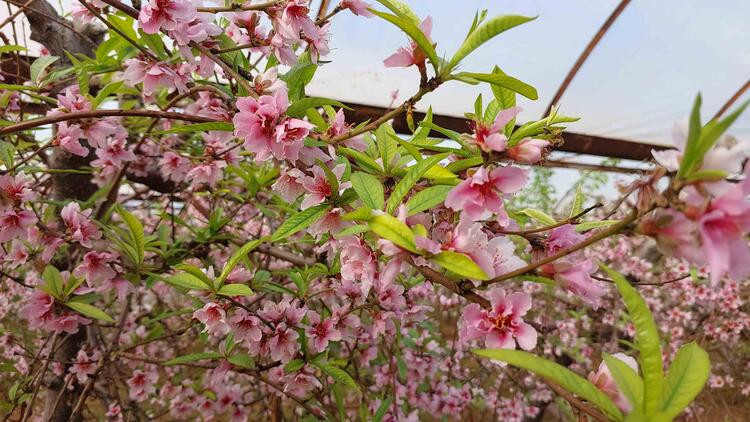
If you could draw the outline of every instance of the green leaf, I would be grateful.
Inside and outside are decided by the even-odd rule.
[[[644,415],[648,417],[654,415],[659,409],[661,403],[663,387],[663,367],[659,336],[653,317],[644,300],[623,276],[617,272],[604,265],[599,265],[615,283],[623,298],[636,331],[636,346],[640,354],[641,369],[643,374],[644,386]]]
[[[223,356],[217,352],[198,352],[177,357],[164,362],[164,365],[177,365],[195,362],[202,360],[213,360],[221,358]]]
[[[384,169],[386,173],[390,173],[391,164],[398,150],[398,143],[391,138],[391,136],[398,138],[393,129],[389,124],[382,124],[377,129],[375,133],[378,148]]]
[[[351,176],[351,180],[352,186],[357,193],[363,204],[372,209],[382,210],[384,206],[384,190],[382,185],[378,179],[374,176],[363,172],[354,172]]]
[[[274,233],[271,238],[271,241],[277,242],[290,236],[310,226],[323,216],[328,210],[330,206],[326,204],[322,204],[309,208],[308,208],[293,215],[286,220]]]
[[[699,93],[695,98],[689,121],[688,136],[685,145],[684,153],[679,170],[678,169],[677,177],[681,178],[687,175],[697,162],[702,160],[703,156],[698,156],[698,144],[701,133],[701,126],[700,109],[702,101],[701,95]]]
[[[344,147],[339,147],[338,151],[352,158],[364,169],[369,171],[373,173],[383,173],[383,168],[375,161],[369,156],[359,151],[352,149]]]
[[[620,222],[619,220],[602,220],[598,221],[594,221],[584,222],[575,225],[575,229],[577,232],[581,232],[597,228],[606,227],[616,224]]]
[[[526,208],[518,212],[518,213],[526,215],[531,218],[541,222],[548,225],[553,225],[557,223],[555,219],[542,211],[530,208]]]
[[[420,24],[420,19],[412,9],[406,4],[397,0],[376,0],[381,4],[390,10],[396,15],[401,18],[409,20],[415,24]]]
[[[255,369],[255,362],[253,358],[247,354],[243,353],[239,353],[233,355],[228,358],[228,362],[236,366],[248,369]]]
[[[501,361],[522,368],[559,385],[568,391],[594,404],[609,416],[617,421],[623,421],[623,414],[608,396],[587,380],[561,365],[537,356],[531,353],[519,350],[508,350],[502,349],[494,350],[484,349],[482,350],[472,350],[475,354],[492,359]]]
[[[2,45],[4,46],[0,46],[0,53],[5,53],[28,50],[24,47],[19,45]]]
[[[63,288],[64,283],[61,274],[58,269],[53,266],[49,265],[45,267],[42,277],[50,291],[52,296],[58,299],[62,299],[64,291]]]
[[[494,86],[499,86],[520,94],[532,100],[538,99],[538,94],[535,88],[515,78],[502,74],[490,74],[478,73],[462,72],[455,76],[463,78],[469,78],[488,83]]]
[[[490,279],[486,274],[468,255],[452,251],[443,251],[438,254],[431,257],[430,260],[436,263],[448,270],[456,274],[467,278],[479,280],[485,280]]]
[[[324,105],[333,105],[351,110],[351,108],[336,100],[319,97],[307,97],[295,101],[286,111],[286,115],[293,117],[303,117],[308,109],[320,107]]]
[[[256,239],[250,241],[246,243],[241,247],[237,249],[227,261],[221,273],[217,279],[217,285],[221,286],[238,263],[260,244],[262,243],[263,239]]]
[[[442,203],[453,188],[453,186],[445,185],[438,185],[429,187],[413,195],[406,203],[409,216],[413,215],[432,208]]]
[[[174,269],[183,271],[197,278],[204,283],[209,286],[213,286],[213,280],[209,278],[207,274],[204,271],[197,267],[184,262],[174,266]]]
[[[700,170],[692,172],[685,178],[686,182],[690,183],[703,181],[708,182],[714,182],[723,180],[727,178],[729,174],[727,172],[720,170],[715,170],[707,169],[705,170]]]
[[[417,253],[415,243],[414,234],[405,223],[388,214],[380,214],[371,218],[368,223],[371,230],[381,237],[386,239],[403,248],[412,252]]]
[[[442,153],[424,159],[408,169],[406,174],[394,188],[388,200],[386,211],[391,214],[396,210],[401,203],[403,199],[410,190],[427,171],[449,155],[449,153]]]
[[[579,182],[576,186],[575,196],[570,210],[569,218],[573,218],[579,214],[583,211],[583,205],[585,201],[584,195],[582,191],[582,182]]]
[[[128,227],[129,233],[129,242],[137,254],[137,261],[135,263],[138,268],[142,265],[145,253],[145,239],[144,228],[138,219],[131,213],[118,204],[116,208],[118,212]]]
[[[186,272],[182,272],[168,277],[163,277],[156,275],[158,278],[171,285],[189,290],[207,290],[211,289],[211,286],[203,281],[199,278],[194,275],[190,274]]]
[[[114,93],[124,85],[124,81],[115,81],[117,82],[112,82],[103,87],[97,94],[95,98],[92,102],[93,108],[97,108],[108,96]]]
[[[693,400],[702,389],[710,374],[710,362],[708,354],[695,341],[682,346],[678,351],[673,362],[668,371],[665,381],[664,396],[661,411],[668,419],[672,419],[681,413]]]
[[[304,88],[312,79],[318,67],[316,64],[312,63],[308,60],[301,60],[286,73],[279,77],[287,83],[290,101],[294,101],[304,96]]]
[[[393,399],[388,395],[381,403],[375,413],[373,417],[373,422],[381,422],[388,411],[392,404]]]
[[[498,103],[500,109],[508,109],[516,106],[516,92],[498,85],[493,84],[491,87],[493,94]],[[514,118],[505,125],[505,132],[506,136],[510,136],[514,128],[516,119]],[[495,66],[492,73],[495,74],[506,75],[499,67]]]
[[[346,221],[370,221],[373,214],[372,209],[366,206],[362,206],[342,216],[342,219]]]
[[[115,323],[114,319],[101,310],[87,303],[76,301],[75,298],[70,301],[66,302],[65,305],[79,313],[85,316],[100,320],[106,322],[111,323]]]
[[[328,363],[323,362],[321,363],[313,363],[319,368],[327,375],[332,377],[336,382],[349,387],[359,392],[359,387],[352,377],[344,370]]]
[[[294,359],[290,361],[283,368],[285,373],[288,373],[295,372],[301,369],[305,366],[305,361],[302,359]]]
[[[690,174],[702,162],[705,155],[716,143],[718,140],[742,113],[747,108],[750,101],[746,101],[737,109],[725,118],[719,121],[713,119],[702,128],[696,149],[696,159],[686,171],[686,175]]]
[[[432,43],[422,31],[419,27],[419,22],[416,23],[409,19],[381,12],[375,10],[371,10],[372,13],[393,24],[399,28],[411,38],[424,53],[429,60],[437,74],[439,70],[438,66],[439,62],[438,56],[434,48]]]
[[[30,67],[30,78],[32,82],[38,83],[42,72],[48,67],[60,59],[58,56],[43,56],[36,58]]]
[[[419,124],[420,127],[424,127],[438,132],[452,140],[458,142],[459,144],[463,144],[460,133],[449,129],[443,128],[431,122],[422,121]]]
[[[233,131],[234,127],[232,123],[228,122],[206,122],[204,123],[176,126],[167,130],[151,132],[151,134],[156,135],[199,132],[216,131]]]
[[[634,370],[623,361],[614,356],[604,353],[603,358],[615,381],[620,390],[634,409],[641,409],[643,405],[643,391],[644,393],[643,381],[635,370]]]
[[[229,297],[240,296],[249,296],[253,295],[253,291],[247,285],[236,283],[230,283],[222,286],[217,293],[217,294]]]
[[[515,15],[503,15],[491,19],[479,27],[468,36],[450,61],[444,72],[447,73],[454,69],[459,62],[477,48],[497,35],[514,27],[530,21],[536,19],[536,17],[527,17]]]
[[[445,168],[449,171],[456,173],[470,168],[482,165],[484,163],[484,159],[480,156],[475,157],[463,159],[449,163]]]

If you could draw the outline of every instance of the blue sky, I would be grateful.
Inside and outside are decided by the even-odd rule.
[[[581,69],[561,101],[562,112],[583,118],[570,130],[657,143],[671,143],[670,133],[673,123],[687,115],[695,94],[700,90],[704,98],[704,116],[709,117],[750,77],[750,1],[726,0],[720,2],[664,0],[657,1],[633,0]],[[582,49],[619,1],[589,0],[546,1],[468,0],[458,2],[443,0],[407,0],[419,16],[432,15],[434,20],[433,36],[439,54],[451,54],[461,42],[476,9],[488,9],[489,15],[508,14],[538,15],[539,19],[508,31],[484,46],[463,64],[462,70],[489,71],[496,63],[507,73],[535,86],[541,98],[534,102],[524,99],[521,103],[525,110],[520,120],[538,117]],[[405,42],[405,35],[389,24],[374,18],[368,20],[347,14],[336,17],[333,26],[331,63],[321,68],[310,91],[352,101],[388,105],[391,91],[398,89],[400,101],[414,92],[418,77],[415,69],[385,69],[381,61]],[[420,106],[432,105],[437,112],[459,115],[471,109],[478,87],[452,82],[424,99]],[[750,136],[750,116],[749,112],[737,123],[733,133],[743,137]]]

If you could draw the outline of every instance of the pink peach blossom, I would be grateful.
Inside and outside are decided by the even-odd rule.
[[[604,361],[600,365],[596,372],[591,372],[588,376],[588,380],[592,383],[614,401],[618,408],[628,414],[632,408],[632,404],[627,399],[617,384],[613,377],[609,368]],[[612,356],[626,364],[633,369],[637,373],[638,369],[638,365],[635,359],[622,353],[617,353]]]
[[[335,327],[336,320],[329,318],[323,320],[317,312],[308,310],[307,315],[309,322],[309,326],[304,330],[308,339],[308,345],[312,353],[320,353],[324,351],[328,345],[329,342],[336,341],[340,341],[342,337],[340,332]]]
[[[507,149],[507,155],[516,162],[523,164],[535,164],[541,160],[544,150],[549,146],[549,142],[544,140],[527,138],[521,141],[516,145]]]
[[[141,8],[138,19],[139,26],[146,34],[157,34],[161,29],[168,30],[174,30],[179,23],[186,23],[191,21],[195,18],[197,10],[194,4],[189,0],[151,0]]]
[[[400,47],[395,53],[384,60],[384,65],[387,67],[408,67],[414,65],[421,67],[425,66],[426,57],[425,54],[413,40],[409,40],[409,45],[406,47]],[[420,25],[421,30],[427,38],[427,39],[431,41],[432,20],[431,16],[427,16]]]
[[[519,168],[509,166],[505,167],[501,166],[489,172],[485,167],[481,167],[470,177],[463,181],[450,192],[444,202],[446,207],[462,212],[466,217],[475,221],[489,218],[493,214],[498,214],[498,219],[502,221],[508,218],[504,210],[502,195],[516,192],[523,188],[527,181],[526,172]]]
[[[526,314],[531,307],[531,299],[527,293],[517,292],[506,296],[504,290],[500,288],[495,288],[490,291],[491,303],[491,310],[485,310],[475,303],[470,304],[464,309],[460,334],[462,341],[468,341],[482,338],[487,348],[516,349],[516,344],[526,351],[534,348],[537,342],[537,332],[532,326],[523,321],[522,317]]]
[[[339,7],[342,8],[348,9],[354,14],[358,16],[369,17],[367,18],[374,16],[368,9],[371,5],[362,0],[343,0],[339,3]]]

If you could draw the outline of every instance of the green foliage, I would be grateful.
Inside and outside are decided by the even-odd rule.
[[[663,397],[660,415],[669,420],[680,414],[694,399],[704,386],[710,374],[710,361],[707,353],[693,341],[682,346],[678,351],[669,369],[665,380]]]
[[[386,211],[392,214],[398,207],[403,199],[420,178],[422,178],[428,170],[437,164],[442,160],[446,158],[449,154],[445,153],[432,156],[417,163],[413,166],[409,168],[406,174],[393,189],[389,198],[388,198]]]
[[[233,131],[235,126],[230,122],[207,122],[203,123],[200,123],[185,125],[174,126],[167,130],[151,132],[154,135],[190,133],[213,131]]]
[[[438,185],[426,188],[416,193],[408,200],[406,204],[409,216],[416,214],[434,207],[442,203],[454,186]]]
[[[236,283],[232,283],[223,285],[216,293],[223,296],[233,297],[238,296],[249,296],[253,295],[253,291],[247,285]]]
[[[528,17],[513,15],[503,15],[491,19],[470,33],[454,55],[444,70],[444,73],[452,71],[458,63],[476,49],[486,42],[503,32],[517,26],[535,19],[535,17]]]
[[[321,204],[313,207],[308,208],[293,215],[286,220],[274,233],[271,238],[271,241],[277,242],[286,238],[310,226],[322,217],[329,209],[331,205],[325,204]]]
[[[700,180],[702,176],[712,179],[717,177],[716,173],[699,175],[697,178],[694,173],[698,171],[706,154],[716,143],[719,139],[741,114],[743,113],[750,103],[748,100],[726,117],[720,120],[713,119],[704,126],[701,123],[700,111],[702,100],[699,93],[694,102],[689,121],[688,134],[682,159],[677,174],[678,178],[688,179],[691,181]]]
[[[94,306],[74,298],[64,303],[66,306],[85,316],[109,323],[115,323],[114,319],[108,315],[103,311],[99,309]]]
[[[324,105],[333,105],[350,110],[351,108],[336,100],[319,97],[305,97],[307,98],[302,98],[296,101],[286,110],[286,114],[292,117],[303,117],[308,109],[320,107]]]
[[[652,314],[639,294],[619,273],[601,264],[602,269],[613,279],[624,301],[636,330],[636,347],[640,355],[641,376],[624,362],[605,353],[602,357],[618,387],[632,406],[630,413],[624,416],[611,400],[593,384],[561,365],[526,352],[517,350],[473,350],[476,354],[526,369],[560,386],[595,405],[615,421],[670,421],[681,413],[694,399],[704,386],[710,374],[710,365],[708,354],[695,343],[688,343],[680,348],[665,378],[663,372],[660,342]]]
[[[487,275],[468,255],[452,251],[443,251],[429,258],[434,262],[446,269],[460,276],[472,279],[481,280],[486,280],[490,279]]]
[[[515,78],[502,74],[497,73],[487,74],[479,73],[463,72],[455,75],[463,80],[474,80],[488,83],[494,87],[496,86],[502,88],[518,93],[532,100],[538,99],[538,94],[535,88]]]
[[[655,414],[659,407],[662,398],[663,380],[663,364],[659,337],[655,322],[644,300],[623,276],[606,266],[601,267],[615,283],[626,305],[627,309],[636,331],[636,346],[640,354],[641,368],[643,372],[644,388],[643,410],[646,417]]]
[[[439,73],[439,63],[437,54],[431,42],[414,21],[408,18],[404,18],[394,15],[372,10],[372,13],[381,18],[391,23],[399,28],[413,40],[425,54],[432,65],[436,73]]]
[[[612,401],[612,400],[589,381],[561,365],[537,356],[531,353],[519,350],[508,350],[499,349],[495,350],[472,350],[477,355],[504,362],[530,371],[560,386],[595,405],[616,421],[624,420],[623,414]]]
[[[363,203],[365,205],[372,209],[382,210],[385,202],[384,197],[384,190],[382,185],[376,177],[366,173],[360,172],[354,172],[351,177],[351,182],[354,189]]]
[[[256,239],[248,242],[241,247],[237,249],[227,261],[221,273],[217,279],[217,285],[221,286],[234,268],[238,265],[241,260],[245,259],[248,254],[262,243],[263,239]]]
[[[417,253],[414,236],[413,232],[409,228],[405,223],[388,214],[379,214],[371,218],[368,223],[371,230],[378,235],[411,252]]]
[[[197,362],[203,360],[214,360],[222,358],[221,354],[217,352],[198,352],[177,357],[164,362],[164,364],[169,366],[173,365],[177,365],[186,364]]]

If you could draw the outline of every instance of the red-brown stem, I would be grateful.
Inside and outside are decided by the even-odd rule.
[[[519,269],[503,274],[484,283],[488,285],[511,279],[531,272],[537,268],[561,258],[591,245],[597,242],[615,234],[638,218],[639,214],[634,210],[629,216],[608,228],[589,237],[585,241],[564,249],[555,254],[549,256]]]
[[[69,113],[50,116],[29,120],[0,128],[0,135],[4,135],[37,127],[64,121],[113,116],[120,117],[155,117],[186,121],[198,123],[216,122],[220,120],[201,116],[172,112],[168,112],[156,110],[128,110],[116,109],[110,110],[95,110],[83,112]]]

